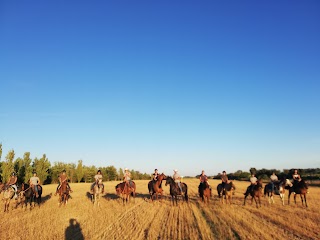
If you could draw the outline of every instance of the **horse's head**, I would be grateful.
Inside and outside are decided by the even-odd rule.
[[[166,175],[163,173],[158,176],[158,181],[161,181],[166,179]]]
[[[173,179],[169,176],[167,176],[166,179],[165,187],[166,186],[169,184],[173,183]]]
[[[231,187],[232,190],[235,190],[236,188],[233,182],[231,180],[229,183]]]
[[[293,185],[291,181],[289,179],[285,179],[285,186],[287,186],[292,187]]]

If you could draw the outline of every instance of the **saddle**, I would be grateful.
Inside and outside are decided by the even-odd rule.
[[[98,181],[97,182],[96,180],[95,185],[97,185],[99,189],[102,185],[102,182]]]

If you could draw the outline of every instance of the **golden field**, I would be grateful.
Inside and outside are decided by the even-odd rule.
[[[247,206],[243,206],[243,194],[249,183],[243,182],[235,182],[236,191],[231,205],[221,204],[217,197],[216,186],[221,181],[211,180],[210,183],[213,188],[213,195],[208,205],[200,201],[197,193],[198,179],[187,179],[183,182],[188,184],[190,198],[188,205],[180,200],[178,206],[172,206],[169,196],[169,188],[163,184],[165,195],[164,201],[151,202],[147,200],[148,196],[147,181],[136,181],[138,194],[135,200],[124,206],[115,194],[114,186],[119,182],[105,182],[105,194],[100,201],[100,207],[93,205],[88,194],[90,183],[70,184],[73,190],[72,197],[66,206],[58,207],[58,197],[53,195],[57,185],[43,185],[43,205],[30,210],[20,208],[11,210],[11,206],[15,205],[14,201],[11,202],[9,213],[0,212],[0,239],[146,239],[320,239],[319,227],[320,223],[320,187],[310,187],[310,192],[307,196],[308,208],[302,207],[300,197],[297,197],[297,205],[294,204],[292,195],[291,203],[288,207],[286,193],[285,206],[282,206],[279,196],[275,196],[275,204],[269,205],[267,198],[262,198],[262,207],[258,209],[247,200]]]

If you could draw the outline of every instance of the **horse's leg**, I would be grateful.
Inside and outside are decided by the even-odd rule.
[[[58,204],[61,208],[63,198],[63,194],[61,193],[59,196],[58,202],[59,202]]]
[[[245,195],[244,200],[244,204],[242,205],[245,205],[246,201],[247,195]]]
[[[288,200],[288,205],[290,205],[290,201],[291,191],[289,189]]]
[[[304,206],[304,202],[302,194],[300,194],[300,197],[302,202],[302,206]]]
[[[280,193],[280,197],[282,202],[283,207],[284,205],[284,194],[282,193]]]
[[[294,202],[296,205],[296,195],[298,194],[294,194]]]
[[[307,202],[306,199],[306,194],[304,194],[304,199],[306,208],[308,208]]]
[[[253,198],[255,200],[256,206],[258,209],[258,205],[257,201],[256,196],[252,196],[252,204],[253,202]]]

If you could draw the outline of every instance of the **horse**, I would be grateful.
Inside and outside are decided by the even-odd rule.
[[[150,196],[151,201],[153,201],[153,197],[155,194],[158,201],[158,197],[159,193],[161,197],[160,199],[162,199],[163,189],[161,187],[162,181],[166,179],[166,177],[163,173],[157,177],[157,181],[151,180],[148,184],[148,188]]]
[[[202,183],[200,183],[199,188],[199,195],[203,202],[205,202],[209,203],[209,202],[211,195],[211,189],[207,181],[206,181]]]
[[[4,202],[4,212],[9,212],[9,207],[11,199],[13,199],[15,192],[14,188],[10,186],[4,186],[3,189],[3,199],[2,199]]]
[[[244,200],[244,204],[245,206],[246,199],[250,194],[251,196],[251,204],[253,203],[253,199],[254,199],[256,203],[256,205],[257,209],[260,205],[261,208],[261,197],[263,196],[262,191],[263,186],[262,181],[263,180],[259,179],[256,184],[257,185],[249,186],[247,189],[246,193],[243,195],[245,195]],[[258,202],[257,200],[258,198]]]
[[[288,179],[284,179],[282,180],[274,183],[274,187],[278,190],[277,191],[273,190],[272,187],[272,183],[268,183],[264,188],[264,196],[268,195],[268,200],[269,204],[274,202],[273,196],[275,195],[279,195],[282,201],[282,205],[284,205],[285,197],[285,190],[286,186],[287,186],[291,183]]]
[[[306,195],[308,192],[308,188],[307,183],[303,180],[299,180],[301,181],[294,180],[293,184],[289,187],[288,204],[289,206],[290,202],[290,197],[293,192],[294,194],[294,201],[296,205],[296,195],[299,194],[301,198],[302,203],[303,207],[305,205],[306,209],[308,207],[306,199]]]
[[[117,195],[122,197],[123,203],[124,205],[125,201],[127,204],[130,200],[130,194],[134,199],[136,190],[136,185],[134,181],[130,181],[130,183],[124,182],[122,182],[116,185],[115,187]],[[131,186],[128,185],[130,184]]]
[[[229,204],[231,204],[233,193],[234,195],[235,186],[231,180],[230,182],[226,183],[225,184],[224,189],[222,183],[218,184],[217,188],[218,196],[221,200],[221,201],[223,205],[223,197],[224,195],[227,204],[229,199]]]
[[[177,206],[177,196],[180,195],[182,196],[184,192],[184,198],[187,203],[188,201],[188,189],[187,184],[183,183],[179,183],[181,184],[182,192],[181,191],[177,183],[175,183],[172,177],[168,176],[167,178],[166,176],[166,181],[165,185],[167,186],[169,183],[170,187],[170,193],[173,205],[174,205],[174,198]]]
[[[91,195],[93,204],[96,205],[96,203],[99,207],[100,205],[100,197],[102,193],[102,189],[104,188],[100,187],[98,183],[96,183],[93,188],[93,194]]]
[[[69,191],[70,191],[67,185],[67,182],[66,181],[62,181],[59,190],[58,188],[59,198],[59,206],[63,205],[62,204],[66,205],[68,201],[69,197]]]
[[[23,202],[26,208],[29,202],[30,207],[30,211],[32,207],[36,207],[35,206],[36,202],[40,208],[41,201],[42,189],[43,188],[39,185],[38,185],[34,187],[38,187],[38,196],[37,196],[33,186],[29,186],[28,184],[23,183],[21,187],[21,190],[18,196],[18,198],[22,204]],[[23,208],[23,203],[22,206]],[[33,202],[33,206],[32,205]]]

